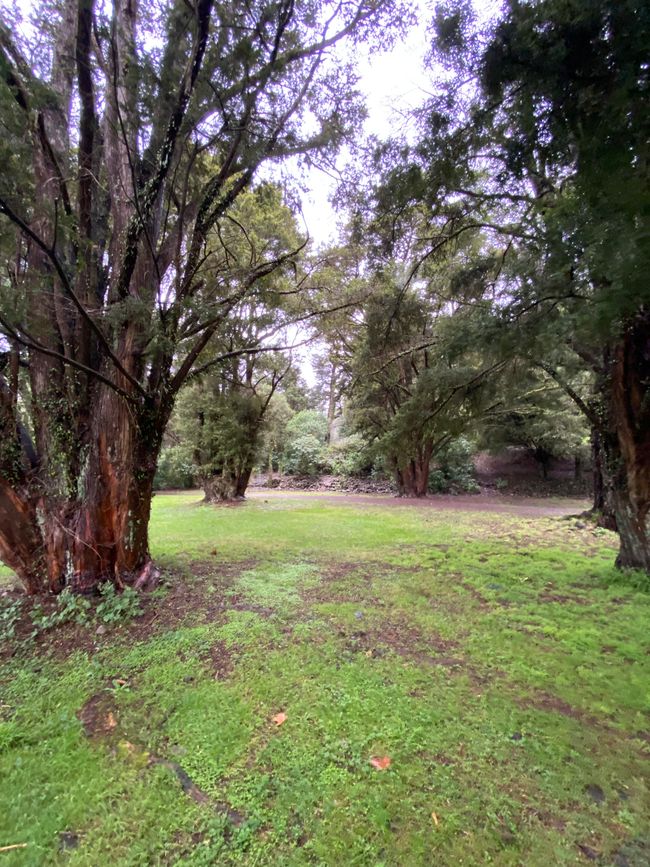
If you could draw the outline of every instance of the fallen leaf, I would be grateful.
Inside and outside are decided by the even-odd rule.
[[[390,767],[392,759],[388,756],[376,757],[372,756],[370,760],[371,765],[378,770],[384,770]]]
[[[281,712],[272,717],[272,723],[273,721],[277,727],[281,726],[285,722],[287,718],[287,713]]]
[[[438,827],[440,823],[437,815],[435,812],[431,812],[431,817],[436,827]]]
[[[106,725],[108,729],[112,729],[116,727],[117,722],[113,713],[109,712],[106,719]]]

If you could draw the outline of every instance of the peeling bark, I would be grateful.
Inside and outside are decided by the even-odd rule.
[[[611,498],[620,540],[617,566],[624,568],[638,568],[650,573],[650,313],[642,311],[627,323],[622,338],[612,353],[609,365],[610,391],[608,397],[608,410],[609,422],[607,434],[603,438],[606,474],[610,481]]]

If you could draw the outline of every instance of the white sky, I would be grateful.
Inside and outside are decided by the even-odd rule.
[[[364,51],[364,46],[359,47],[359,70],[361,77],[359,86],[365,97],[368,114],[363,133],[385,139],[408,128],[408,112],[421,104],[434,85],[431,69],[425,69],[424,58],[430,44],[427,27],[438,0],[418,0],[419,21],[391,51],[372,55]],[[322,171],[313,168],[305,179],[310,190],[302,196],[302,210],[308,233],[319,246],[335,240],[337,233],[337,217],[329,202],[335,188],[335,181]],[[480,20],[486,21],[494,16],[502,5],[500,0],[472,0]],[[345,158],[344,153],[339,160],[339,166]]]
[[[407,111],[423,102],[429,77],[424,68],[424,56],[428,47],[425,24],[423,20],[419,25],[411,29],[404,41],[400,42],[390,51],[362,57],[359,63],[360,80],[359,86],[365,98],[368,115],[364,125],[364,134],[386,139],[404,128]],[[306,180],[312,190],[302,197],[303,214],[309,235],[320,245],[333,241],[337,234],[336,215],[328,201],[335,188],[335,180],[320,170],[312,169]],[[338,165],[346,158],[343,154]]]

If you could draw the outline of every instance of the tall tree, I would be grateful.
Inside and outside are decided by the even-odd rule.
[[[343,38],[390,40],[395,4],[374,0],[338,4],[259,0],[244,4],[199,0],[194,4],[174,0],[152,5],[125,0],[102,6],[91,0],[43,1],[31,28],[0,26],[0,109],[9,149],[16,149],[0,182],[0,247],[5,254],[0,315],[7,359],[0,376],[0,557],[18,574],[29,592],[90,591],[103,581],[145,586],[156,578],[147,543],[152,484],[163,431],[178,391],[230,310],[255,291],[258,281],[288,261],[270,249],[234,274],[228,261],[214,259],[209,240],[229,223],[232,207],[265,161],[334,147],[353,131],[360,115],[352,66],[333,57],[331,48]]]
[[[352,414],[358,428],[372,441],[394,475],[401,496],[422,497],[427,494],[431,461],[452,440],[475,425],[500,403],[497,394],[505,360],[490,352],[487,341],[478,338],[488,326],[487,317],[460,308],[453,313],[413,287],[404,285],[404,277],[385,274],[382,291],[377,291],[368,303],[358,351],[355,359],[351,399]]]
[[[203,378],[200,384],[190,386],[179,398],[177,427],[186,446],[191,447],[198,480],[205,493],[205,501],[211,503],[244,498],[255,464],[261,457],[261,449],[266,414],[276,391],[290,367],[290,362],[278,352],[267,358],[261,354],[235,357],[224,363]]]
[[[398,223],[405,202],[429,208],[431,231],[422,237],[421,261],[478,225],[491,240],[497,261],[493,278],[493,296],[520,355],[534,364],[541,362],[586,416],[600,444],[604,479],[621,538],[617,564],[650,570],[650,292],[645,275],[650,267],[649,74],[646,49],[650,39],[650,9],[637,0],[507,0],[501,18],[488,30],[477,28],[469,1],[443,3],[436,16],[433,58],[447,66],[451,74],[420,114],[422,136],[393,174],[392,190],[401,191],[401,197],[384,196],[385,213]],[[596,378],[595,392],[587,401],[572,388],[555,358],[567,352]]]

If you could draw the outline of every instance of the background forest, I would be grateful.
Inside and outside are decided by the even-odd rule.
[[[156,582],[147,532],[153,485],[201,484],[209,501],[243,496],[254,469],[307,475],[321,471],[387,477],[400,494],[417,497],[452,487],[473,489],[471,452],[510,445],[528,448],[545,475],[554,456],[594,466],[595,509],[620,536],[619,565],[650,568],[650,475],[648,267],[648,9],[634,0],[513,2],[487,21],[467,0],[453,0],[423,13],[431,42],[426,66],[431,87],[402,136],[384,140],[361,135],[364,113],[353,52],[387,50],[407,32],[417,10],[393,2],[216,4],[104,5],[68,1],[36,8],[29,21],[8,9],[0,33],[3,180],[0,188],[2,376],[0,554],[31,592],[90,591],[106,580],[144,587]],[[349,159],[337,169],[340,228],[337,244],[317,247],[300,225],[298,188],[277,181],[277,167],[334,166],[343,148]],[[299,361],[312,358],[316,383],[306,388]]]
[[[0,0],[0,865],[14,867],[210,867],[425,867],[447,865],[647,867],[650,862],[650,281],[650,2],[638,0]],[[392,102],[381,126],[372,117],[381,101]],[[324,185],[331,199],[313,208]]]

